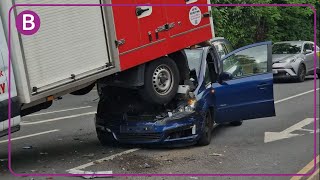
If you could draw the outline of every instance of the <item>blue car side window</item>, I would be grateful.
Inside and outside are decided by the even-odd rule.
[[[259,45],[261,46],[257,46],[245,49],[236,53],[235,53],[228,57],[223,60],[223,72],[225,72],[231,74],[235,79],[250,76],[254,76],[252,75],[267,73],[268,71],[268,45]]]

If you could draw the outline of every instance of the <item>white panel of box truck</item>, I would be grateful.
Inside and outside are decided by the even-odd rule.
[[[41,27],[37,33],[31,36],[25,36],[18,33],[15,27],[15,22],[14,15],[11,16],[11,58],[17,83],[17,87],[20,99],[22,103],[30,103],[61,92],[66,91],[77,90],[78,87],[96,80],[98,73],[101,77],[102,72],[108,71],[109,74],[116,72],[113,65],[116,58],[112,57],[110,51],[107,34],[103,21],[101,7],[37,7],[19,6],[13,9],[12,14],[18,14],[25,10],[31,9],[36,12],[41,18]],[[7,13],[12,5],[9,1],[5,2],[1,2],[1,16],[5,26],[5,31],[8,35],[8,30]],[[49,3],[53,1],[33,0],[15,0],[15,3]],[[65,0],[58,0],[54,3],[86,3],[89,1]],[[101,0],[93,0],[89,2],[99,4]]]

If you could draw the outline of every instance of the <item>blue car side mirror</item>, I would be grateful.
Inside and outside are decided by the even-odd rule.
[[[219,83],[221,84],[226,81],[231,80],[235,77],[230,73],[226,72],[222,72],[219,76]]]

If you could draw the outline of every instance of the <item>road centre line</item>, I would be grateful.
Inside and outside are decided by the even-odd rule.
[[[97,113],[95,112],[87,112],[89,113],[84,113],[80,114],[67,116],[61,117],[50,119],[40,121],[32,122],[21,122],[21,126],[25,126],[39,124],[51,122],[67,119],[68,119],[84,116],[93,115]]]
[[[111,160],[119,156],[126,155],[124,154],[129,154],[139,150],[141,150],[137,148],[135,149],[130,149],[126,151],[121,152],[107,157],[94,161],[83,165],[81,165],[77,167],[67,170],[67,172],[71,172],[84,169],[91,166],[97,164],[98,162],[98,164],[103,162]]]
[[[311,170],[314,168],[314,160],[313,160],[309,163],[296,174],[306,174]],[[304,177],[298,176],[294,176],[296,177],[293,177],[289,180],[299,180],[303,178]],[[320,163],[319,162],[319,154],[316,159],[316,164]]]
[[[30,117],[42,115],[57,113],[69,111],[79,110],[84,109],[90,108],[93,106],[83,106],[85,107],[80,107],[67,109],[54,111],[47,112],[34,114],[28,115],[25,117]]]
[[[27,138],[32,137],[33,137],[37,136],[51,133],[60,131],[59,129],[55,129],[55,130],[46,131],[38,133],[28,135],[14,138],[11,138],[11,141],[13,141]],[[8,142],[8,140],[2,140],[4,141],[0,141],[0,144]]]
[[[292,96],[291,96],[287,98],[276,101],[275,100],[275,104],[276,104],[286,101],[290,100],[294,98],[302,96],[310,93],[314,92],[314,90],[312,90],[302,93]],[[317,92],[320,88],[317,88],[316,90]]]

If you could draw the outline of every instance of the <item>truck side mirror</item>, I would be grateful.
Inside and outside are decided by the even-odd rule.
[[[231,80],[235,77],[230,73],[226,72],[222,72],[219,76],[219,79],[218,80],[220,84],[221,84],[226,81]]]

